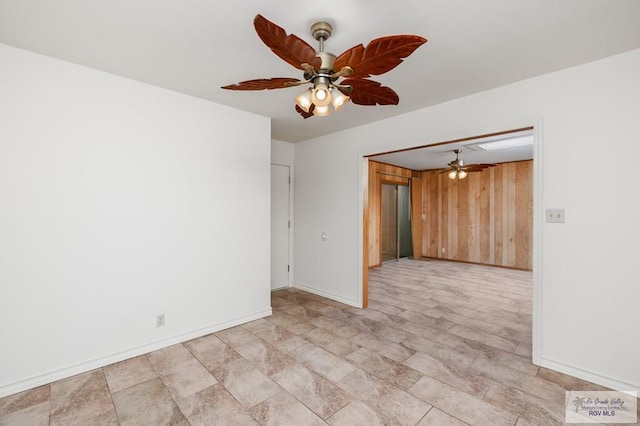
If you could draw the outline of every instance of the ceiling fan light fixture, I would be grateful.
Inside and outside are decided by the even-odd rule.
[[[453,180],[455,180],[457,176],[457,170],[453,170],[448,173],[448,177]]]
[[[312,104],[312,89],[310,88],[303,92],[298,95],[295,99],[296,104],[304,111],[308,113]]]
[[[458,171],[458,178],[460,179],[464,179],[467,175],[468,174],[465,170],[462,170]]]
[[[343,94],[341,91],[334,87],[331,88],[332,98],[332,104],[334,108],[335,112],[339,110],[350,101],[350,97]]]
[[[312,93],[311,99],[313,103],[316,107],[322,107],[331,104],[332,100],[332,96],[330,90],[331,83],[329,79],[325,77],[318,77],[314,83],[314,87]]]
[[[318,106],[316,105],[313,111],[313,114],[317,116],[326,116],[330,114],[330,110],[329,105],[322,106]]]

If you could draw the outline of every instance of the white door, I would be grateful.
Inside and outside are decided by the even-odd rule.
[[[271,289],[277,289],[289,286],[289,235],[290,219],[289,215],[290,209],[289,203],[290,197],[290,167],[272,164],[271,167]]]

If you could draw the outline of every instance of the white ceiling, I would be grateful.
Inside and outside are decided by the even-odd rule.
[[[311,2],[287,0],[241,0],[0,0],[0,42],[213,101],[272,118],[272,138],[295,142],[357,126],[538,75],[580,64],[640,47],[640,0],[354,0]],[[384,35],[417,34],[430,40],[394,70],[375,79],[393,88],[400,96],[400,105],[369,107],[350,104],[336,114],[304,120],[294,111],[293,100],[301,88],[254,92],[224,91],[220,86],[250,79],[268,77],[301,77],[301,73],[278,58],[260,41],[253,28],[253,17],[258,13],[317,47],[308,30],[313,22],[326,19],[335,27],[325,49],[337,54],[355,45]]]
[[[449,162],[455,159],[454,150],[461,149],[459,157],[466,165],[484,163],[502,163],[534,159],[534,145],[516,147],[492,151],[483,151],[473,147],[480,143],[533,135],[533,130],[515,131],[510,133],[476,138],[469,140],[447,142],[445,141],[434,145],[371,156],[369,158],[376,161],[402,167],[413,170],[430,170],[446,168]]]

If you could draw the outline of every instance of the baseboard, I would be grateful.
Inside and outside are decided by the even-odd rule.
[[[422,256],[422,260],[434,260],[460,263],[476,265],[487,266],[506,269],[530,272],[534,270],[530,268],[515,267],[496,264],[485,263],[469,261],[465,260],[453,259],[426,256]]]
[[[543,357],[542,356],[540,366],[577,378],[591,382],[618,391],[635,391],[640,392],[640,384],[635,384],[615,378],[608,377],[592,371],[571,366],[559,361]]]
[[[46,384],[80,374],[115,363],[196,338],[265,317],[272,315],[272,309],[270,308],[265,310],[245,316],[209,326],[204,328],[177,335],[124,351],[119,352],[44,374],[36,376],[10,384],[0,386],[0,398],[15,394],[30,389]]]
[[[362,307],[360,303],[356,301],[349,299],[345,298],[341,296],[306,286],[298,283],[294,283],[294,288],[295,288],[314,294],[336,301],[345,304],[358,308]]]

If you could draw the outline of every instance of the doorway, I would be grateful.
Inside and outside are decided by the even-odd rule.
[[[410,190],[408,185],[390,184],[382,183],[381,188],[381,262],[396,261],[402,258],[413,256],[410,198]]]
[[[290,167],[281,165],[271,164],[271,290],[287,287],[289,287],[289,280],[290,268],[289,260],[290,206]]]

